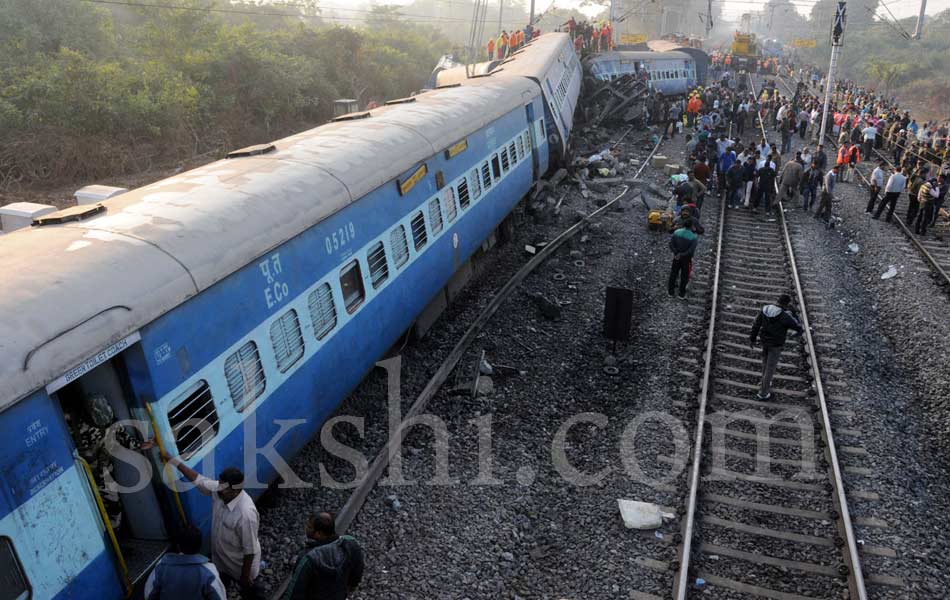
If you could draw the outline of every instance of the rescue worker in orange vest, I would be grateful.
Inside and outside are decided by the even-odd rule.
[[[494,38],[490,38],[487,45],[488,59],[490,61],[494,59],[495,55],[495,42]]]
[[[600,30],[593,26],[591,34],[591,50],[594,52],[599,52],[600,50],[599,46],[600,42]]]
[[[506,57],[508,42],[508,37],[507,32],[503,31],[499,37],[496,43],[497,55],[497,60],[502,60]]]

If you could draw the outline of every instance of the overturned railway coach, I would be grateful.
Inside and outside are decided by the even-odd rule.
[[[242,465],[255,496],[279,475],[268,457],[290,458],[315,436],[323,422],[467,261],[550,165],[548,113],[552,104],[574,107],[577,87],[572,85],[555,102],[545,72],[475,80],[463,86],[434,90],[268,144],[237,151],[225,159],[112,198],[96,206],[68,209],[0,239],[0,270],[6,274],[0,325],[0,425],[5,433],[0,473],[0,565],[9,598],[123,598],[165,551],[169,531],[183,518],[209,530],[211,503],[193,490],[176,493],[161,483],[154,455],[135,453],[133,440],[159,435],[168,451],[212,477],[226,465]],[[137,432],[114,424],[126,418],[141,422]],[[103,471],[125,488],[105,490]],[[139,467],[152,465],[152,479],[139,478]],[[104,455],[102,437],[116,441]],[[557,116],[569,127],[571,114]]]
[[[698,85],[703,85],[706,64],[709,60],[701,50],[695,50],[696,56],[683,51],[656,52],[649,51],[622,50],[595,54],[586,60],[585,65],[594,78],[606,81],[633,74],[641,75],[649,84],[650,88],[666,95],[683,95]]]
[[[468,70],[463,66],[440,71],[436,76],[436,86],[468,85],[483,79],[530,78],[542,88],[545,98],[545,112],[546,132],[551,150],[553,163],[559,162],[569,154],[569,142],[573,124],[573,117],[583,78],[583,69],[567,33],[550,33],[533,40],[501,62],[493,61],[469,66]]]

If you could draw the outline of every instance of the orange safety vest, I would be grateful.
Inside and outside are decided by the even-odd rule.
[[[493,38],[488,41],[487,49],[489,54],[493,54],[494,53],[495,43],[494,38]]]
[[[848,163],[848,152],[850,148],[847,144],[843,144],[839,149],[836,164],[839,165],[843,165]]]

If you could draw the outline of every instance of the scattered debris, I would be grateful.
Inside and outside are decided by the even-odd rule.
[[[590,122],[593,126],[597,126],[606,121],[619,121],[630,123],[646,118],[647,112],[644,101],[649,94],[649,90],[646,84],[634,75],[626,75],[613,80],[607,81],[588,80],[587,88],[589,91],[583,104],[589,108],[588,114],[593,115]]]
[[[398,512],[401,508],[401,503],[396,495],[393,494],[386,497],[385,500],[386,505],[394,511]]]
[[[618,504],[625,527],[632,529],[656,529],[662,525],[662,516],[659,507],[655,504],[631,500],[618,499]]]
[[[856,254],[859,252],[860,248],[858,244],[856,243],[851,243],[848,245],[848,249],[847,254]]]
[[[894,265],[890,265],[887,271],[881,275],[881,279],[884,280],[890,279],[894,277],[898,274],[897,268]]]

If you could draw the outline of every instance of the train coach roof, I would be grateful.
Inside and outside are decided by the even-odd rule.
[[[476,85],[433,91],[418,95],[413,102],[374,109],[370,118],[332,123],[274,142],[276,151],[257,156],[221,160],[126,193],[104,202],[106,212],[79,222],[30,228],[0,237],[0,272],[4,272],[4,293],[0,300],[0,411],[86,359],[143,326],[421,162],[539,94],[532,82],[492,82],[484,79]]]
[[[561,59],[561,53],[574,52],[568,33],[547,33],[532,41],[503,62],[493,71],[492,75],[498,75],[523,76],[537,78],[546,73],[551,66]]]

